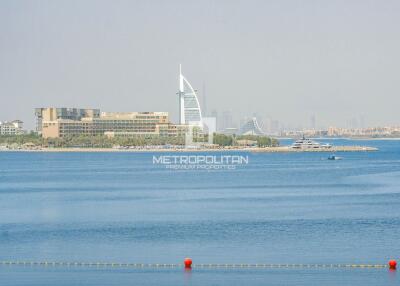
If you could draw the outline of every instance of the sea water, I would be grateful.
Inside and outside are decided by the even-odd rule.
[[[327,160],[329,153],[310,152],[302,153],[273,153],[225,152],[229,155],[248,156],[248,162],[233,169],[207,170],[185,170],[167,169],[164,165],[154,164],[153,157],[161,153],[112,152],[98,153],[0,152],[0,261],[102,262],[121,263],[181,263],[185,257],[191,257],[195,263],[352,264],[386,264],[390,258],[400,258],[400,140],[321,140],[336,145],[366,145],[379,148],[378,152],[346,152],[337,154],[342,160]],[[269,285],[397,285],[400,280],[397,273],[386,269],[297,268],[261,269],[194,269],[188,272],[180,268],[162,269],[146,269],[123,267],[88,267],[0,265],[0,285]],[[193,153],[185,155],[214,155],[219,153]]]

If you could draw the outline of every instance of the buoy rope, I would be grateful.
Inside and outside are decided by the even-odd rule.
[[[67,262],[45,261],[0,261],[0,265],[38,266],[60,266],[83,267],[114,267],[137,268],[183,268],[184,264],[179,263],[175,264],[157,263],[122,263],[100,262]],[[192,264],[191,268],[206,268],[210,269],[215,268],[227,268],[225,269],[234,268],[284,268],[387,268],[387,264],[245,264],[217,264],[214,263],[210,264]]]

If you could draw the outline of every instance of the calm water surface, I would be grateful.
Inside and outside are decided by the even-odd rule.
[[[0,260],[18,260],[141,263],[179,263],[188,255],[198,263],[343,263],[382,264],[393,258],[400,258],[400,141],[362,141],[332,140],[335,145],[368,145],[380,148],[380,152],[357,152],[337,154],[344,160],[328,162],[326,153],[283,153],[249,154],[249,164],[235,170],[203,171],[188,170],[184,171],[168,170],[152,163],[153,153],[42,153],[0,152]],[[216,270],[198,269],[188,272],[178,269],[133,269],[0,266],[0,285],[274,285],[399,285],[399,274],[385,269],[270,269]]]

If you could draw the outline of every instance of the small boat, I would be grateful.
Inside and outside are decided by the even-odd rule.
[[[343,157],[339,157],[333,154],[334,155],[330,155],[328,158],[328,160],[341,160],[342,158]]]

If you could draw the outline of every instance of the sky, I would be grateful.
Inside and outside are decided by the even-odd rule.
[[[169,111],[173,121],[178,122],[178,71],[181,62],[184,75],[198,91],[203,110],[231,111],[236,121],[243,117],[257,113],[259,117],[278,120],[291,127],[308,127],[311,116],[315,116],[317,127],[337,126],[346,127],[349,121],[363,119],[366,126],[389,125],[400,125],[400,83],[399,79],[400,57],[400,1],[372,1],[362,0],[328,1],[242,0],[210,1],[206,0],[158,1],[149,0],[137,1],[83,1],[14,1],[0,0],[0,121],[22,119],[28,129],[34,129],[34,107],[68,107],[99,108],[103,111]]]

